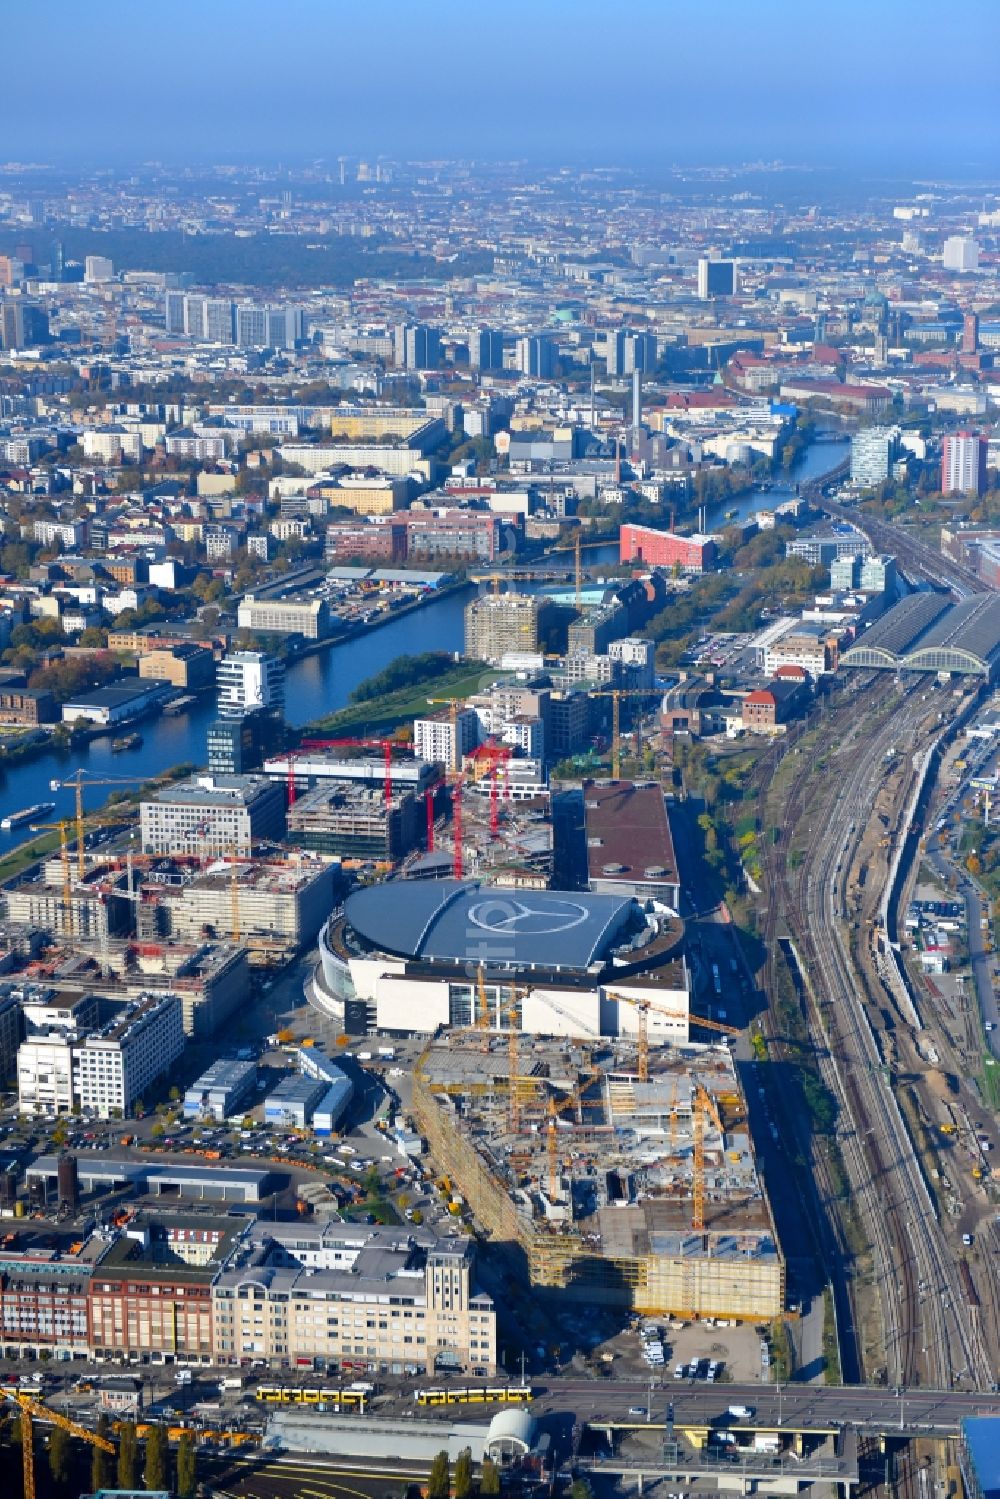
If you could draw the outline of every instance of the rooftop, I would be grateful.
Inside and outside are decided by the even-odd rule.
[[[533,890],[508,893],[476,883],[442,880],[438,881],[390,881],[355,892],[346,902],[345,915],[355,935],[380,951],[427,962],[484,964],[492,968],[531,968],[584,970],[605,960],[637,911],[634,900],[627,897]]]
[[[589,875],[591,879],[619,878],[632,881],[639,879],[677,880],[677,863],[663,793],[658,783],[640,784],[621,781],[608,783],[589,782],[583,787]]]

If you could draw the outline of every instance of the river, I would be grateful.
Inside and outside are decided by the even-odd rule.
[[[351,689],[404,653],[437,650],[458,651],[463,645],[463,610],[471,594],[465,590],[447,595],[363,635],[290,663],[286,681],[286,716],[294,726],[306,724],[345,705]],[[56,801],[52,819],[72,815],[76,795],[71,791],[50,791],[50,779],[68,777],[79,767],[98,776],[147,778],[182,762],[206,763],[206,729],[216,715],[215,693],[201,696],[190,710],[175,716],[163,715],[145,720],[137,726],[143,737],[142,749],[112,753],[109,737],[98,738],[83,748],[61,753],[52,752],[0,774],[0,816],[38,802]],[[93,786],[84,793],[85,808],[101,807],[110,792],[128,787]],[[0,833],[0,853],[31,836],[30,825]]]
[[[465,591],[448,595],[368,633],[289,664],[286,685],[286,712],[289,722],[298,727],[344,706],[351,689],[402,654],[432,650],[461,651],[463,643],[463,611],[470,595]],[[80,767],[97,776],[147,778],[182,762],[206,763],[206,729],[215,716],[215,694],[202,697],[185,713],[148,719],[138,726],[144,738],[141,750],[112,753],[108,736],[77,750],[50,754],[0,773],[0,817],[29,805],[54,799],[57,807],[52,819],[73,815],[74,797],[70,791],[51,792],[50,779],[67,777]],[[794,484],[817,477],[841,463],[849,444],[847,439],[813,444],[790,474],[789,483],[764,492],[753,491],[709,510],[708,528],[719,529],[732,509],[742,518],[760,508],[770,508],[794,492]],[[610,565],[619,559],[616,542],[585,552],[588,567]],[[115,787],[95,786],[85,791],[84,804],[90,811],[101,806]],[[28,825],[0,834],[0,853],[32,836]]]

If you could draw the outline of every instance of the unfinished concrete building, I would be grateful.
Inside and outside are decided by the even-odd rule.
[[[422,1056],[414,1077],[413,1112],[435,1158],[500,1251],[536,1286],[585,1302],[621,1306],[638,1312],[764,1320],[781,1314],[784,1300],[784,1266],[763,1187],[757,1174],[742,1096],[727,1046],[670,1045],[654,1050],[645,1069],[628,1043],[611,1041],[588,1046],[565,1041],[475,1042],[465,1035],[432,1042]]]

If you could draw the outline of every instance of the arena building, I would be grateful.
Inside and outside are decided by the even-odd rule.
[[[392,880],[355,892],[320,935],[320,959],[313,980],[311,999],[351,1035],[374,1030],[421,1034],[479,1023],[493,1030],[589,1038],[637,1034],[641,1005],[648,1005],[648,1031],[651,1042],[688,1040],[689,978],[679,950],[680,925],[665,907],[624,895],[487,887],[471,881],[444,880]]]

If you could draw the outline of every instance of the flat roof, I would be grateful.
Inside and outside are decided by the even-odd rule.
[[[676,858],[663,793],[659,784],[641,785],[620,781],[606,784],[586,783],[583,789],[589,875],[591,879],[675,881],[678,875]],[[609,866],[621,865],[617,873]]]
[[[631,897],[537,890],[506,890],[453,880],[394,880],[370,887],[349,896],[345,908],[346,922],[361,939],[381,951],[428,962],[463,963],[474,966],[584,970],[605,958],[636,907]]]

